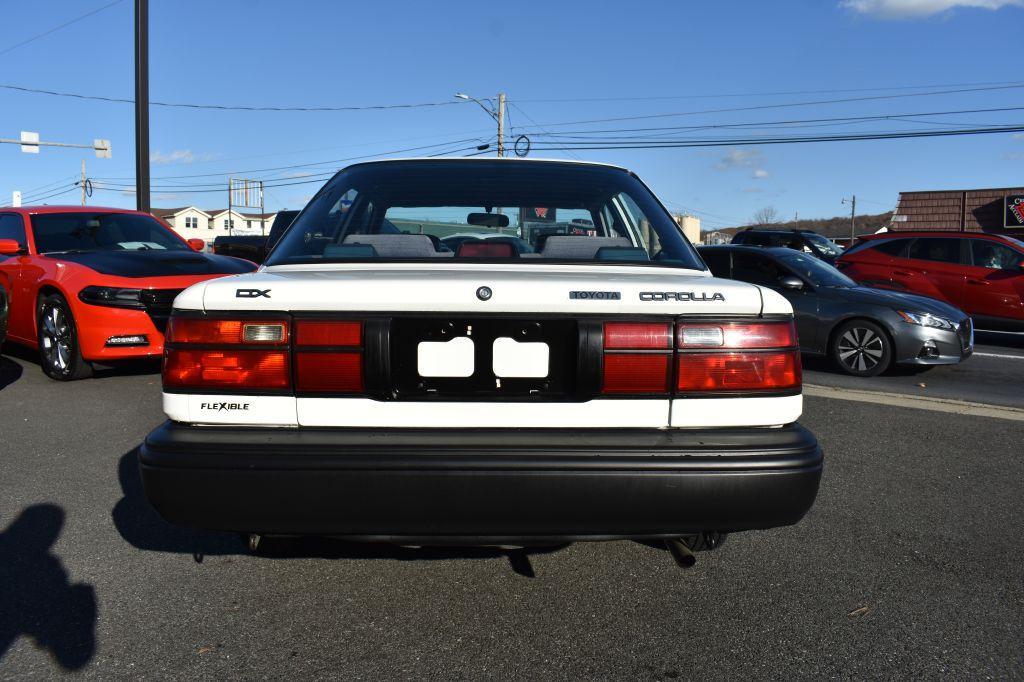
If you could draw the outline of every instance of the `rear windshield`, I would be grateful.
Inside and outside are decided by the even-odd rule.
[[[628,264],[706,269],[671,217],[639,180],[621,169],[571,164],[506,160],[502,161],[418,161],[357,165],[344,170],[328,182],[295,221],[267,260],[267,265],[360,261],[431,261],[435,260],[516,263],[544,262]]]
[[[100,213],[75,212],[71,213],[36,214],[31,217],[32,230],[38,253],[125,250],[190,250],[187,244],[155,219],[149,216],[126,213]]]

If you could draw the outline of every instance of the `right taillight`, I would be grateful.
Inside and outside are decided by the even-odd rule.
[[[679,323],[676,329],[677,366],[675,386],[677,393],[732,392],[767,392],[799,389],[802,381],[800,356],[795,327],[792,321],[769,322]]]

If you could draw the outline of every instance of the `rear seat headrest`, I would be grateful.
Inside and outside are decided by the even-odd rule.
[[[593,260],[600,249],[606,247],[634,247],[629,239],[621,237],[600,237],[552,235],[545,240],[541,254],[545,258],[580,260]]]
[[[437,251],[429,237],[422,234],[350,234],[343,239],[342,246],[359,244],[372,246],[380,258],[422,258],[441,257],[448,254],[442,254]]]

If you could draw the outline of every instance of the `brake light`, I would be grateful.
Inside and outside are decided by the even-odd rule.
[[[284,389],[289,388],[288,355],[286,351],[224,350],[201,350],[169,349],[166,356],[163,373],[164,386],[177,388]]]
[[[792,321],[774,322],[703,321],[678,323],[674,328],[668,323],[611,322],[604,324],[602,393],[609,395],[663,395],[670,392],[685,393],[722,391],[765,392],[798,389],[801,385],[801,367],[796,331]]]
[[[296,392],[311,393],[362,393],[364,389],[363,354],[363,323],[358,321],[312,320],[297,320],[295,324],[296,361],[295,386]]]
[[[795,388],[801,386],[801,367],[799,353],[795,351],[774,352],[702,353],[685,354],[680,356],[677,385],[679,392],[780,390]]]
[[[672,332],[670,323],[650,323],[617,322],[604,324],[604,358],[602,392],[606,394],[664,394],[668,392],[672,350]]]
[[[738,322],[710,323],[680,323],[676,330],[677,361],[676,390],[681,393],[719,391],[774,391],[800,388],[802,379],[798,340],[793,321],[748,323]]]

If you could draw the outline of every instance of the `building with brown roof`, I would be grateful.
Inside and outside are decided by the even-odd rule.
[[[1024,187],[986,189],[901,192],[890,229],[894,231],[921,230],[1024,233]]]

